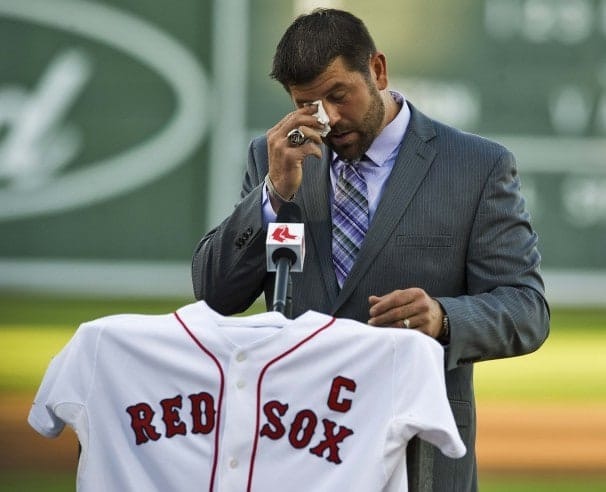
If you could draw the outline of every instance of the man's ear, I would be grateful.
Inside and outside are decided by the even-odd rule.
[[[388,85],[387,72],[387,64],[385,55],[381,52],[377,51],[376,53],[372,55],[369,63],[370,65],[370,71],[371,77],[375,82],[378,90],[382,90],[386,89]]]

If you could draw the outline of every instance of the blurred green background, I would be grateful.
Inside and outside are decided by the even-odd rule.
[[[73,490],[73,469],[43,469],[34,462],[15,468],[10,445],[20,439],[27,407],[51,356],[58,351],[81,321],[119,312],[166,312],[192,300],[189,265],[197,239],[226,215],[237,200],[249,139],[274,125],[292,106],[282,88],[268,77],[275,44],[295,15],[319,5],[348,9],[365,20],[380,49],[387,55],[390,84],[429,116],[507,144],[517,157],[524,190],[539,237],[548,298],[553,308],[552,336],[539,352],[524,357],[478,364],[476,382],[481,426],[483,409],[491,415],[499,409],[539,412],[566,406],[575,412],[606,410],[606,360],[603,356],[606,329],[606,0],[324,0],[183,0],[170,7],[153,0],[0,0],[0,394],[5,432],[0,455],[0,490]],[[606,460],[574,472],[543,462],[516,470],[492,466],[500,457],[480,448],[487,461],[480,465],[483,491],[606,490]],[[16,424],[7,417],[14,406],[25,413]],[[573,423],[553,424],[554,436]],[[603,425],[595,429],[594,440],[605,432]],[[504,459],[518,449],[501,449]]]
[[[164,297],[190,295],[189,264],[196,241],[228,214],[237,200],[250,138],[273,126],[293,106],[282,87],[268,77],[276,42],[296,14],[318,5],[346,8],[363,18],[387,57],[390,84],[427,115],[505,143],[517,155],[523,188],[540,241],[547,292],[553,305],[606,305],[606,50],[606,3],[602,0],[376,0],[277,1],[273,0],[183,0],[168,12],[154,0],[112,0],[83,2],[71,0],[2,0],[0,8],[0,291]]]

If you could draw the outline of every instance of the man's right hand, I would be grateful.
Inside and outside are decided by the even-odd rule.
[[[287,198],[298,192],[302,179],[302,170],[304,158],[309,155],[313,155],[321,159],[322,155],[321,148],[322,139],[320,135],[323,126],[314,115],[317,110],[317,105],[311,104],[297,109],[288,114],[266,133],[268,145],[269,163],[269,177],[277,193],[283,198]],[[299,129],[306,136],[306,141],[301,145],[292,145],[287,136],[292,129]],[[275,200],[272,200],[272,205],[275,211],[278,203],[274,204]]]

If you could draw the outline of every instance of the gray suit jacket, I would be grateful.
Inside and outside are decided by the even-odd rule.
[[[521,194],[515,159],[507,149],[486,139],[451,128],[427,117],[411,105],[411,120],[401,149],[355,264],[340,292],[337,284],[331,258],[331,224],[328,150],[321,161],[314,157],[306,158],[302,185],[295,199],[302,209],[306,240],[305,272],[293,274],[293,316],[298,315],[309,309],[366,322],[369,316],[368,296],[385,294],[396,289],[420,287],[439,300],[450,318],[451,340],[445,352],[447,392],[459,429],[468,449],[466,458],[449,460],[435,450],[433,464],[433,491],[469,491],[477,489],[474,445],[476,424],[473,388],[473,362],[519,355],[536,350],[549,334],[549,314],[539,270],[540,256],[536,247],[537,239]],[[267,275],[261,205],[263,180],[268,168],[267,144],[263,136],[252,141],[241,197],[231,216],[202,239],[194,254],[192,270],[195,295],[223,314],[243,312],[264,291],[269,304],[273,296],[273,275]]]

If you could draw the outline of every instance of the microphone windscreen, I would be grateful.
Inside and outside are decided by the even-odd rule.
[[[302,222],[302,212],[300,208],[296,203],[292,202],[284,202],[281,206],[277,214],[276,222],[281,223],[298,223]]]

